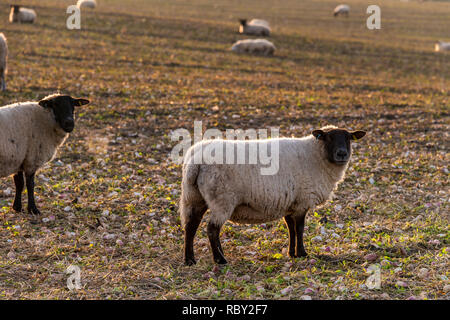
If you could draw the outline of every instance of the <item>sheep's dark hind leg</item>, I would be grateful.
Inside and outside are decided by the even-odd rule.
[[[35,173],[31,173],[33,174],[26,174],[25,176],[28,195],[28,213],[32,214],[39,215],[41,214],[39,210],[37,208],[35,203],[34,192],[34,185],[35,187],[34,179]]]
[[[6,91],[6,83],[4,73],[1,77],[1,89],[2,91]]]
[[[209,223],[207,228],[207,232],[210,242],[211,248],[213,255],[214,261],[219,264],[227,264],[227,261],[224,256],[220,241],[220,232],[222,225],[218,225],[214,223],[210,222]]]
[[[289,240],[289,256],[291,257],[295,257],[296,236],[295,223],[294,218],[293,220],[292,216],[285,216],[284,219],[286,224],[288,228]]]
[[[185,226],[185,244],[184,248],[185,260],[185,264],[189,266],[196,263],[194,252],[193,244],[196,232],[201,222],[203,216],[207,209],[206,205],[199,208],[192,208],[192,212]]]
[[[15,197],[13,205],[13,209],[17,212],[20,212],[22,209],[22,200],[21,196],[24,188],[24,180],[23,173],[24,172],[20,171],[18,173],[14,175],[13,180],[14,178],[15,188],[16,190]]]
[[[294,217],[295,225],[295,231],[297,240],[295,256],[298,257],[302,257],[307,256],[307,254],[304,248],[303,239],[304,225],[306,214],[305,212],[303,215],[297,216]]]

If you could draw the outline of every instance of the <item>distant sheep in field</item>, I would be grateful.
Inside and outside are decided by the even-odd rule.
[[[33,9],[25,8],[24,8],[19,5],[11,5],[11,9],[9,18],[9,22],[12,23],[34,23],[37,17],[36,13]]]
[[[446,51],[450,51],[450,42],[448,42],[438,41],[435,45],[435,51],[438,52]]]
[[[93,9],[96,8],[97,5],[96,0],[79,0],[77,3],[77,7],[80,8],[89,8]]]
[[[311,135],[301,138],[287,138],[256,140],[204,140],[189,148],[183,162],[182,191],[180,202],[180,215],[182,224],[185,230],[185,243],[184,252],[185,264],[190,265],[195,264],[193,242],[196,231],[206,210],[210,209],[210,219],[207,227],[207,231],[215,263],[222,264],[227,263],[220,242],[220,230],[226,221],[249,224],[263,223],[284,218],[289,234],[289,257],[307,256],[303,243],[303,234],[305,217],[308,211],[326,202],[343,179],[352,153],[351,141],[360,139],[367,134],[363,131],[350,132],[330,125],[313,131]],[[240,150],[245,160],[235,164],[226,164],[207,161],[209,165],[198,161],[204,150],[224,150],[223,157],[228,159],[229,150]],[[250,164],[250,150],[264,150],[273,155],[278,164],[278,170],[274,173],[263,175],[261,169],[268,165],[255,161]]]
[[[253,19],[247,24],[252,25],[260,25],[264,26],[268,28],[270,28],[269,22],[265,20],[261,19]]]
[[[260,54],[266,56],[273,55],[276,49],[273,43],[265,39],[246,39],[244,40],[240,40],[235,43],[231,48],[232,52],[241,53]]]
[[[3,33],[0,33],[0,78],[1,90],[4,91],[6,90],[6,81],[5,77],[7,70],[7,65],[8,49],[7,42],[6,38]]]
[[[342,5],[338,5],[334,10],[334,16],[337,17],[339,15],[345,15],[347,17],[349,16],[350,8],[349,6],[345,4],[340,4]]]
[[[271,32],[269,25],[267,21],[259,19],[254,19],[247,23],[247,19],[240,19],[240,24],[239,33],[240,33],[248,35],[265,36],[270,36],[270,30]]]
[[[21,195],[24,187],[24,175],[28,194],[28,212],[34,214],[41,214],[36,206],[34,196],[34,178],[36,171],[53,158],[59,146],[63,144],[68,135],[74,128],[74,107],[90,103],[85,99],[75,99],[67,95],[53,94],[37,102],[22,102],[0,107],[0,177],[5,177],[14,174],[14,179],[16,191],[13,207],[14,211],[22,211]]]

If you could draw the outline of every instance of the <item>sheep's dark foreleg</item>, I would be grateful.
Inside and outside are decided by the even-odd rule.
[[[303,239],[304,225],[306,214],[305,212],[304,214],[297,216],[294,217],[295,224],[296,240],[296,249],[295,256],[298,257],[302,257],[307,256],[307,254],[304,248]]]
[[[214,223],[210,222],[209,223],[207,228],[207,232],[210,242],[211,248],[213,255],[214,261],[219,264],[225,264],[228,262],[227,261],[224,256],[220,241],[220,232],[222,225],[218,225]]]
[[[196,263],[194,252],[193,244],[195,235],[199,225],[200,225],[203,216],[207,208],[206,206],[199,208],[193,208],[190,216],[185,226],[185,244],[184,248],[185,262],[186,265],[192,265]]]
[[[34,185],[35,187],[34,179],[35,173],[31,173],[33,174],[25,174],[28,197],[28,213],[38,215],[40,214],[40,212],[37,208],[35,203],[34,192]]]
[[[17,212],[20,212],[22,209],[22,200],[21,196],[24,188],[24,180],[23,173],[24,172],[20,171],[18,173],[14,175],[13,180],[14,178],[15,188],[16,190],[15,197],[13,205],[13,209]]]
[[[288,229],[289,239],[289,256],[291,257],[295,257],[296,236],[295,223],[295,222],[291,215],[287,216],[285,216],[284,219]]]

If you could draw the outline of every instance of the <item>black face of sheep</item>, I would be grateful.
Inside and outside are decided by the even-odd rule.
[[[245,19],[239,19],[239,21],[242,26],[246,26],[247,22],[247,20]]]
[[[351,141],[360,139],[365,136],[366,132],[360,131],[349,132],[343,129],[334,129],[327,131],[319,130],[315,130],[311,133],[319,140],[323,141],[326,152],[327,157],[330,162],[339,165],[345,165],[349,161],[351,153]]]
[[[19,13],[20,7],[20,5],[12,5],[10,6],[14,8],[14,12],[15,14]]]
[[[74,107],[88,104],[90,100],[84,99],[75,99],[67,95],[58,95],[53,97],[42,100],[39,101],[39,105],[45,108],[51,109],[54,113],[55,119],[60,126],[65,132],[69,133],[73,131],[74,127]]]

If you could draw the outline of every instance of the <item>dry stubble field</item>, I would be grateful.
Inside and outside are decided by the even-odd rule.
[[[382,11],[382,30],[369,31],[365,26],[367,1],[350,0],[351,17],[334,20],[331,13],[336,1],[263,0],[256,7],[248,1],[100,0],[97,10],[82,12],[82,30],[66,30],[66,7],[76,1],[26,0],[39,13],[36,25],[7,24],[9,5],[0,3],[0,29],[9,39],[10,54],[7,92],[0,94],[0,105],[40,98],[57,90],[90,99],[92,104],[78,110],[76,128],[54,160],[38,173],[36,193],[42,216],[36,219],[12,210],[14,185],[11,177],[0,179],[0,299],[261,299],[345,299],[449,299],[449,216],[448,199],[450,54],[433,53],[435,40],[450,41],[450,2],[422,2],[378,1]],[[340,185],[332,202],[308,214],[304,245],[310,256],[293,260],[287,257],[288,232],[282,221],[253,226],[225,224],[221,237],[229,265],[219,268],[213,264],[203,221],[197,234],[195,245],[198,265],[185,267],[182,258],[183,235],[178,214],[181,168],[170,161],[169,154],[174,145],[169,134],[177,128],[193,129],[193,120],[202,120],[204,128],[237,129],[280,127],[281,136],[301,136],[322,125],[330,124],[369,131],[367,137],[357,143],[345,181]],[[238,17],[269,19],[277,51],[274,57],[240,56],[228,51],[233,42],[244,37],[236,33]],[[68,291],[66,269],[73,263],[81,268],[82,290]],[[381,267],[381,289],[369,290],[365,285],[372,263]],[[312,241],[318,235],[322,240]]]

